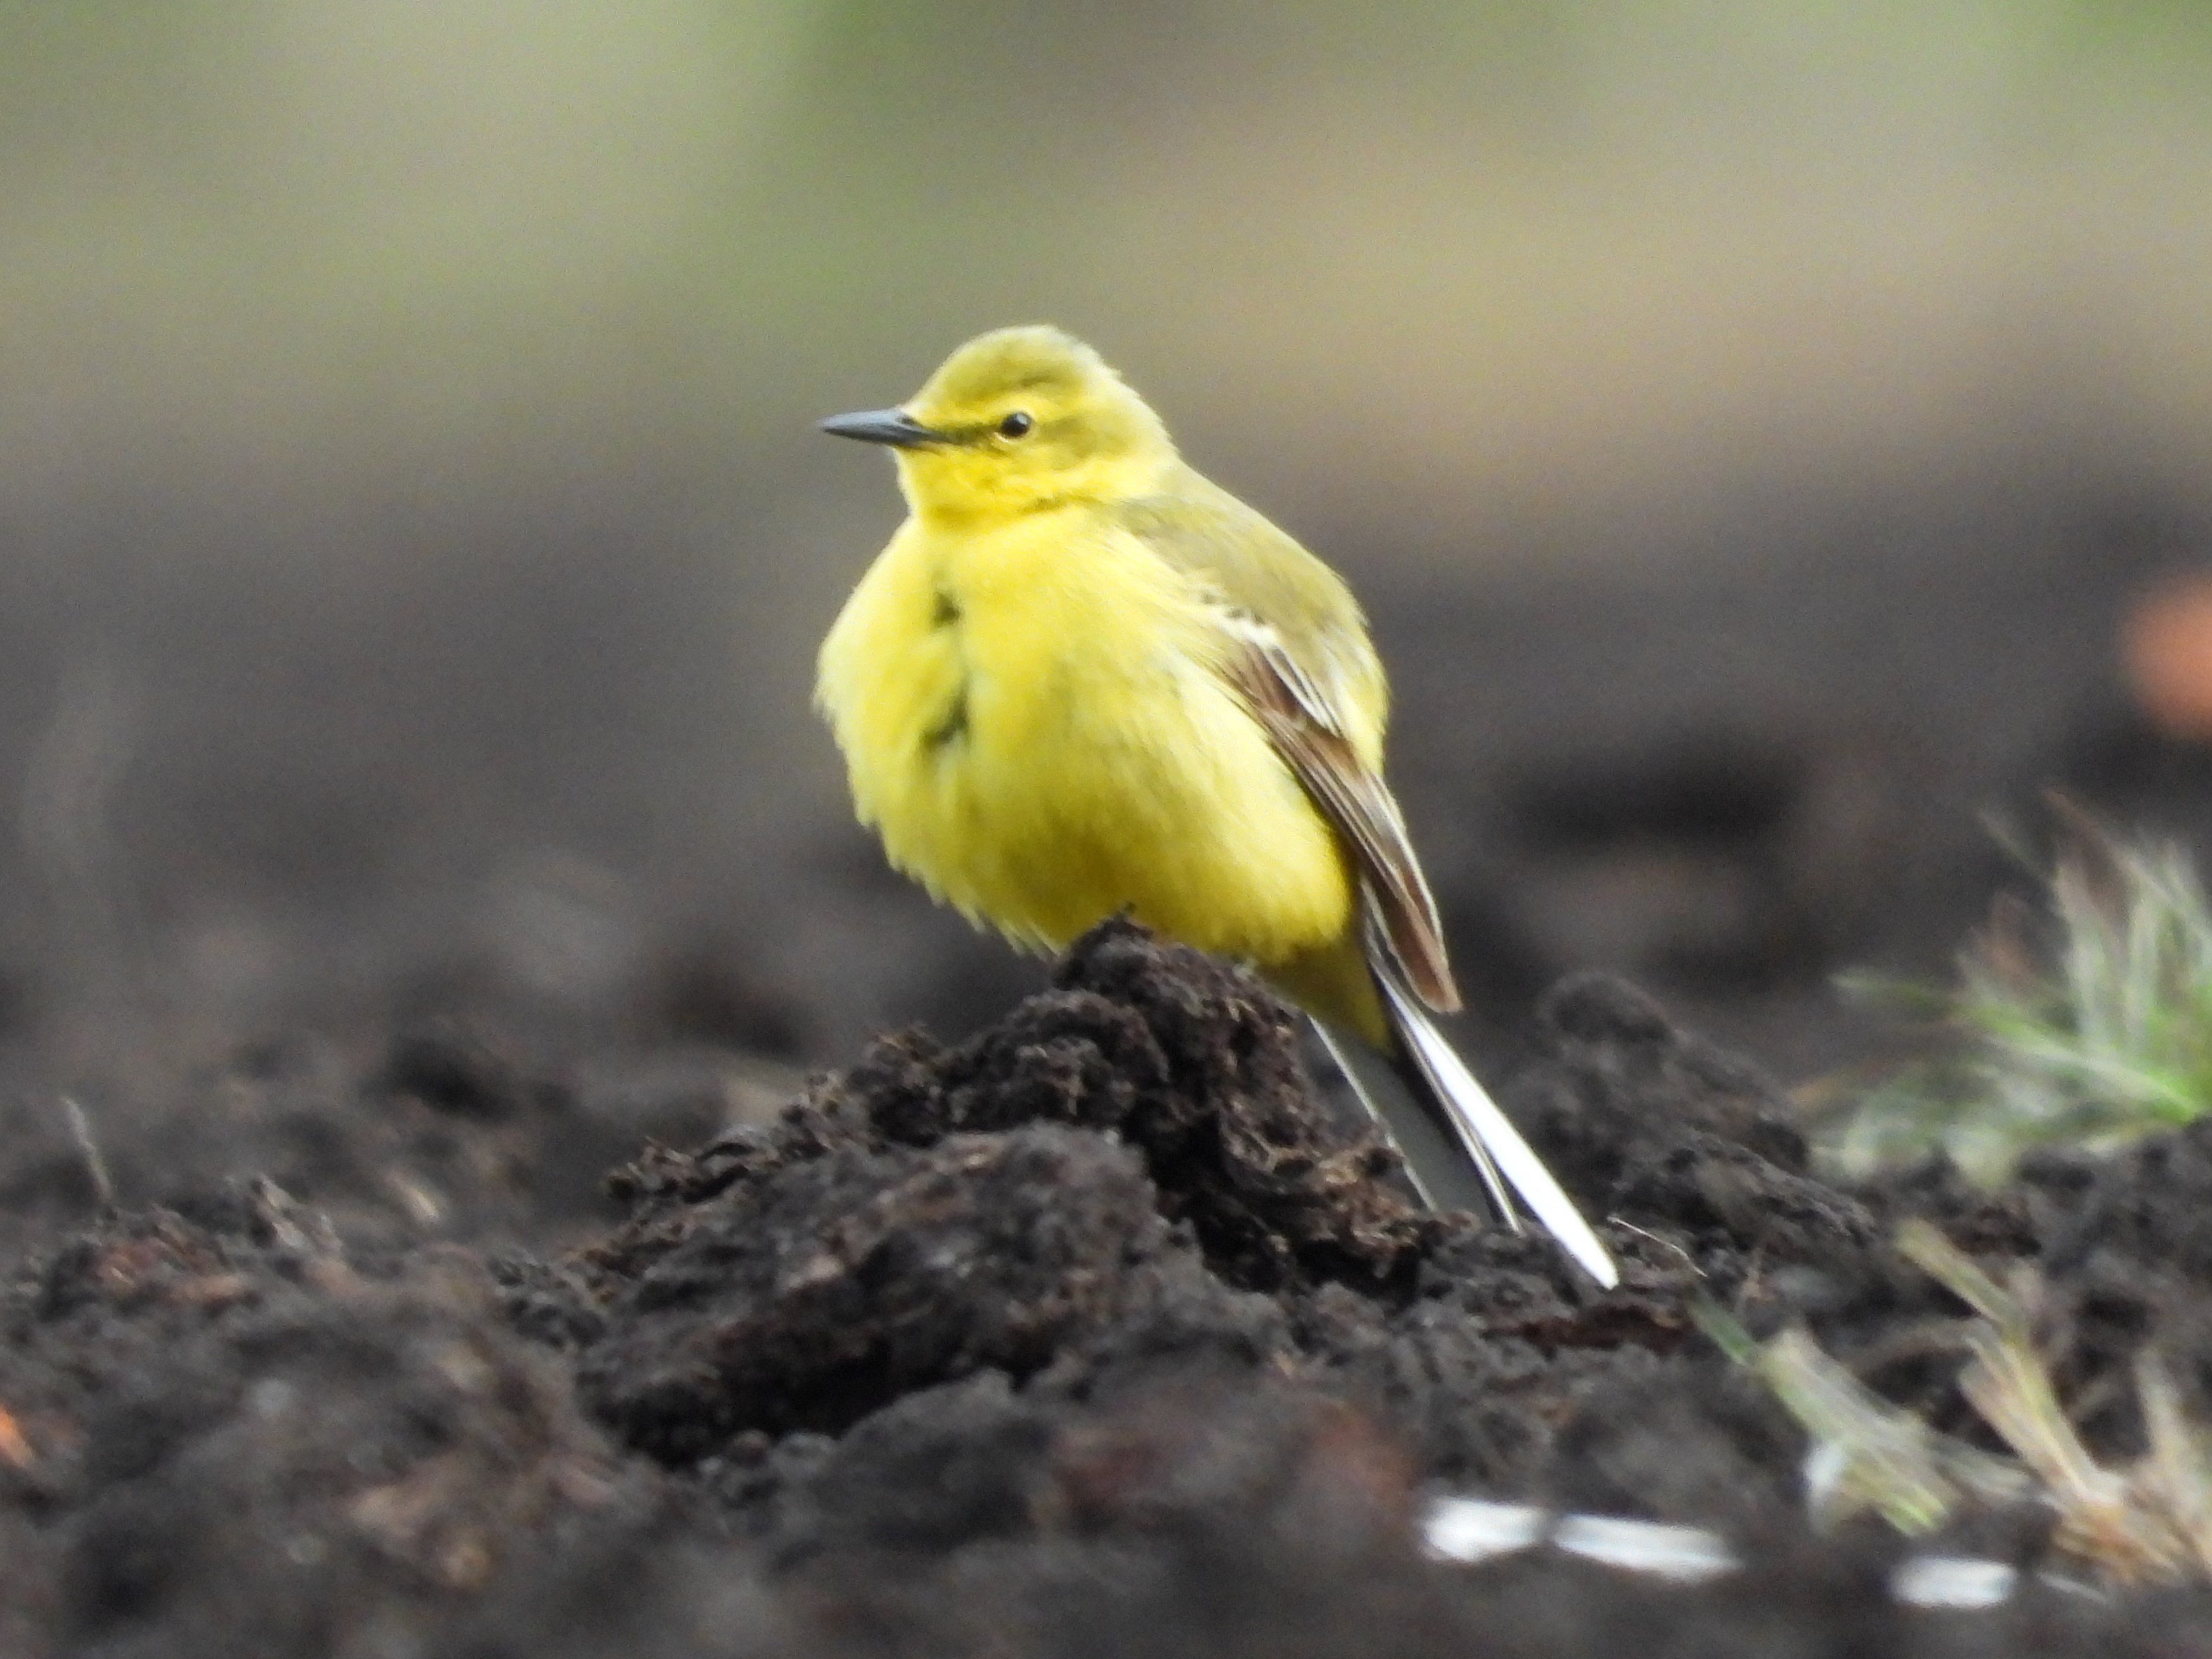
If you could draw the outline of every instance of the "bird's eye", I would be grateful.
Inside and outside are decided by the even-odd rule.
[[[1005,416],[996,428],[1001,436],[1010,439],[1018,439],[1027,434],[1034,426],[1033,417],[1026,412],[1017,410]]]

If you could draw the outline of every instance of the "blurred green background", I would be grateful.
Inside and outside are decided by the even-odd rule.
[[[1477,805],[1548,757],[1590,755],[1606,799],[1645,786],[1633,758],[1715,739],[1723,783],[1771,751],[1862,752],[1897,838],[1927,798],[1960,824],[2098,696],[2110,609],[2143,574],[2193,553],[2212,452],[2212,14],[2194,4],[1637,0],[1618,4],[837,3],[833,0],[170,0],[162,6],[20,0],[0,9],[0,778],[20,802],[0,935],[22,1031],[82,1009],[198,1010],[228,1030],[390,994],[395,975],[501,974],[562,1006],[634,1005],[672,960],[734,1036],[826,1059],[884,1019],[969,1014],[1024,974],[876,869],[808,701],[813,646],[899,512],[882,461],[817,436],[816,416],[903,397],[960,338],[1009,321],[1054,320],[1091,339],[1166,414],[1189,457],[1316,546],[1369,596],[1401,683],[1407,800],[1467,957],[1510,932],[1532,977],[1589,960],[1665,974],[1617,919],[1711,902],[1667,856],[1560,877]],[[1871,855],[1839,854],[1877,912],[1917,878]],[[1883,949],[1881,928],[1816,940],[1813,967]],[[1549,912],[1498,915],[1551,880]]]

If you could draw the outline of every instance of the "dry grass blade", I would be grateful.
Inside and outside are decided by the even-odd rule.
[[[2207,1479],[2203,1447],[2182,1416],[2178,1398],[2161,1368],[2137,1371],[2153,1438],[2153,1454],[2136,1479],[2101,1467],[2081,1442],[2060,1401],[2033,1337],[2032,1322],[2023,1299],[2001,1288],[1968,1257],[1928,1223],[1913,1221],[1899,1230],[1899,1251],[1973,1308],[1979,1316],[1965,1332],[1971,1359],[1958,1380],[1961,1394],[2032,1473],[2060,1516],[2057,1544],[2122,1583],[2172,1582],[2205,1567],[2202,1533],[2192,1538],[2173,1501],[2180,1493],[2203,1499]]]
[[[2137,1355],[2135,1376],[2145,1419],[2148,1451],[2136,1470],[2136,1483],[2145,1504],[2164,1514],[2191,1559],[2196,1577],[2212,1579],[2212,1439],[2184,1415],[2178,1388],[2157,1353],[2147,1349]]]
[[[1719,1305],[1701,1297],[1692,1309],[1699,1325],[1729,1356],[1759,1376],[1813,1439],[1806,1463],[1809,1501],[1817,1524],[1826,1527],[1872,1510],[1900,1531],[1914,1536],[1933,1531],[1966,1498],[2002,1502],[2023,1496],[2028,1487],[2017,1469],[1939,1433],[1918,1417],[1885,1401],[1861,1382],[1802,1329],[1792,1328],[1761,1345]]]
[[[1759,1343],[1734,1316],[1706,1299],[1692,1303],[1697,1322],[1731,1359],[1756,1374],[1813,1439],[1805,1468],[1814,1521],[1824,1526],[1871,1509],[1906,1534],[1925,1534],[1971,1502],[2002,1504],[2038,1494],[2058,1512],[2053,1547],[2121,1585],[2212,1581],[2212,1436],[2187,1416],[2175,1382],[2154,1352],[2142,1351],[2135,1370],[2149,1444],[2147,1455],[2126,1471],[2100,1466],[2074,1429],[2033,1337],[2039,1284],[2025,1267],[2008,1290],[1929,1224],[1915,1220],[1899,1229],[1899,1251],[1975,1310],[1957,1331],[1967,1358],[1958,1381],[1961,1394],[2013,1453],[2013,1459],[1993,1456],[1940,1433],[1921,1418],[1881,1398],[1800,1328]]]

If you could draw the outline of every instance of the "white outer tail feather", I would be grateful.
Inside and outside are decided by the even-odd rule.
[[[1520,1224],[1506,1189],[1508,1185],[1566,1253],[1603,1288],[1614,1288],[1620,1280],[1616,1265],[1572,1200],[1411,996],[1386,973],[1376,974],[1377,985],[1413,1066],[1427,1080],[1458,1139],[1456,1152],[1478,1170],[1500,1214],[1518,1231]],[[1364,1104],[1392,1135],[1425,1199],[1437,1207],[1455,1207],[1480,1195],[1463,1176],[1455,1181],[1448,1166],[1440,1171],[1435,1153],[1443,1148],[1442,1134],[1377,1101],[1335,1035],[1321,1027],[1325,1041]]]

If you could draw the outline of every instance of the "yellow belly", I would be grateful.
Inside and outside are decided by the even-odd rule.
[[[1348,939],[1354,894],[1338,841],[1266,738],[1205,660],[1212,624],[1186,580],[1128,537],[1068,513],[1030,518],[985,535],[942,535],[909,520],[856,590],[823,647],[817,696],[846,757],[858,811],[880,832],[890,860],[942,899],[1029,946],[1059,949],[1101,918],[1121,911],[1197,947],[1269,965],[1287,963]]]

